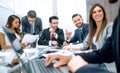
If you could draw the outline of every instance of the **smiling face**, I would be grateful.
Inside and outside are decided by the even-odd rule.
[[[72,19],[74,24],[75,24],[76,27],[80,28],[83,23],[83,19],[78,15],[79,16],[76,16]]]
[[[92,17],[96,23],[98,22],[102,22],[103,20],[104,14],[102,8],[101,8],[98,6],[97,6],[93,9],[92,13]]]
[[[91,45],[92,43],[93,38],[97,30],[98,27],[98,33],[96,37],[96,42],[98,39],[101,31],[103,31],[107,24],[107,19],[104,7],[100,4],[98,3],[94,4],[93,4],[90,10],[89,19],[89,35],[88,44]]]

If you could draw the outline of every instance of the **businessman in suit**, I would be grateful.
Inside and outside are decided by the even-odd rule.
[[[74,24],[77,28],[75,31],[75,32],[72,38],[71,37],[71,32],[70,32],[66,30],[66,39],[67,39],[64,43],[63,45],[66,45],[70,43],[77,44],[78,43],[82,43],[86,37],[88,33],[88,24],[83,23],[83,19],[81,15],[79,14],[75,14],[72,16],[72,20]],[[66,43],[66,41],[67,41],[67,42]]]
[[[27,16],[22,17],[22,32],[23,36],[26,34],[36,35],[40,33],[42,30],[42,23],[41,18],[40,18],[36,16],[36,12],[34,10],[30,10],[27,14]],[[31,44],[31,47],[35,47],[36,45],[35,41],[34,43]]]
[[[51,16],[49,19],[49,21],[50,27],[43,30],[43,31],[40,37],[39,36],[38,45],[43,45],[56,46],[61,46],[63,44],[64,40],[64,35],[63,30],[58,27],[58,22],[59,18],[56,16]]]

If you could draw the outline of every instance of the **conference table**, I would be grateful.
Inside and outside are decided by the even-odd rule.
[[[44,45],[37,45],[36,48],[29,48],[28,46],[26,49],[24,49],[24,51],[27,54],[30,54],[26,56],[30,57],[31,55],[34,55],[36,53],[36,51],[40,53],[42,51],[44,50],[47,49],[48,51],[52,51],[52,52],[55,51],[56,52],[56,51],[61,51],[61,49],[62,47],[58,47],[58,46],[44,46]],[[13,72],[16,71],[15,73],[20,73],[22,69],[22,64],[20,63],[12,67],[9,67],[9,66],[8,67],[6,63],[2,62],[2,59],[3,57],[0,56],[0,73],[11,73]],[[0,55],[1,55],[1,53],[4,53],[0,51]],[[66,68],[62,68],[62,69],[66,69]],[[30,56],[29,55],[30,55]]]

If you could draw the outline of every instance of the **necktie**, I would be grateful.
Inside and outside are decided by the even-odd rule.
[[[31,34],[35,33],[32,31],[34,31],[33,26],[32,24],[31,27]]]
[[[51,40],[53,40],[55,36],[54,35],[52,32],[50,39]]]

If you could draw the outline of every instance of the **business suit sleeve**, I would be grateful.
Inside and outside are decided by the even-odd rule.
[[[22,17],[21,24],[22,22],[22,33],[23,35],[27,34],[26,30],[27,32],[26,28],[27,29],[26,27],[28,23],[28,20],[27,22],[26,17]]]
[[[94,52],[87,53],[83,53],[79,54],[81,57],[89,63],[95,63],[93,64],[107,62],[108,63],[113,62],[115,58],[114,58],[112,50],[111,37],[107,39],[107,41],[101,49],[93,51]]]
[[[77,44],[80,48],[80,50],[87,50],[89,46],[87,42],[88,42],[88,36],[90,35],[87,35],[83,42],[84,43]]]
[[[40,37],[39,36],[38,44],[41,45],[49,45],[50,38],[50,34],[48,30],[50,29],[44,29]]]
[[[98,68],[98,67],[91,65],[87,64],[89,65],[86,65],[78,69],[75,73],[113,73],[108,71],[107,70]]]
[[[109,24],[108,22],[107,31],[106,38],[110,37],[112,33],[112,31],[113,23],[111,21]]]
[[[70,40],[69,43],[76,43],[77,41],[77,37],[76,39],[77,33],[76,35],[77,31],[76,29],[75,32],[73,36]]]
[[[83,37],[83,41],[84,41],[88,34],[88,24],[84,24],[83,33],[84,34]]]
[[[58,28],[56,31],[56,32],[58,36],[59,37],[55,39],[57,40],[59,46],[62,45],[65,39],[64,40],[64,35],[63,30]]]
[[[35,27],[34,31],[35,29],[35,34],[39,34],[42,30],[42,22],[41,18],[36,17]]]

